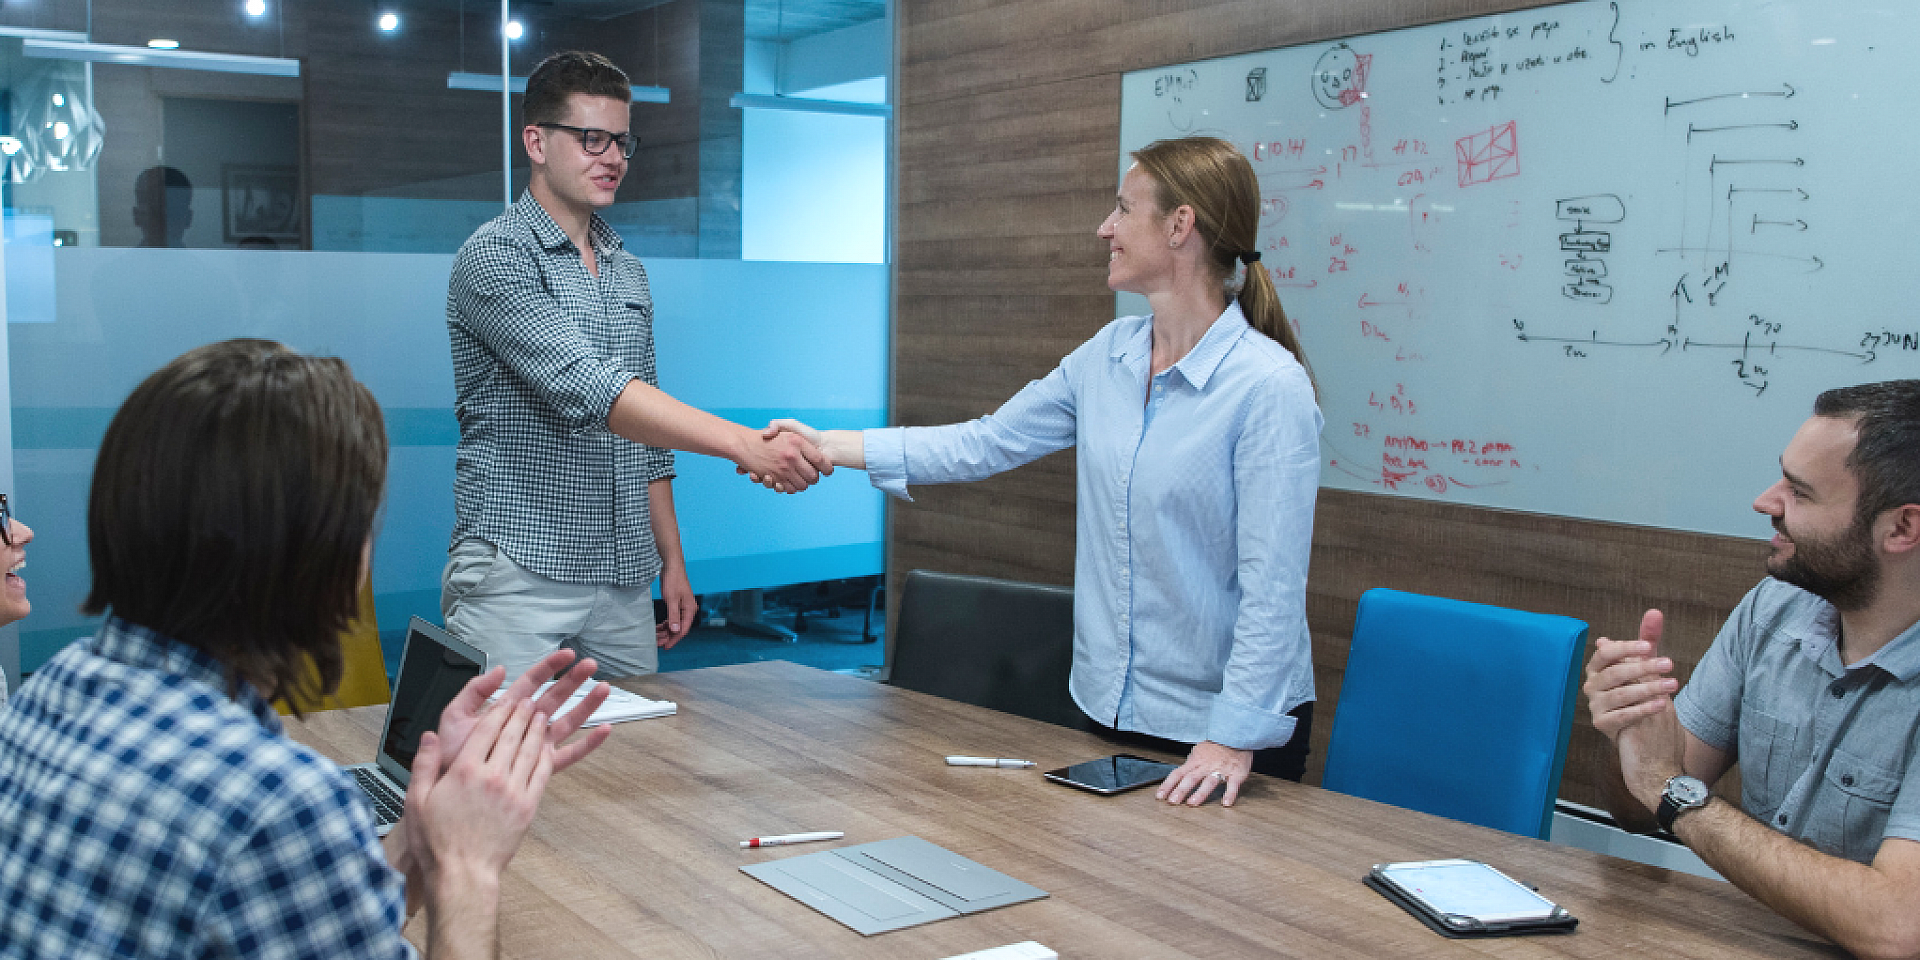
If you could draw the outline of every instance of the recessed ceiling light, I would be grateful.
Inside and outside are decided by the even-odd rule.
[[[148,40],[147,45],[151,49],[170,50],[174,50],[180,48],[180,42],[176,40],[156,38]]]
[[[247,15],[253,17],[259,17],[264,15],[266,11],[266,5],[265,0],[246,0],[244,6],[244,10]]]
[[[518,20],[507,22],[504,29],[506,37],[510,40],[518,40],[524,35],[524,27]]]
[[[397,15],[391,12],[382,13],[377,22],[379,29],[385,32],[392,32],[396,30],[399,25],[399,19]]]

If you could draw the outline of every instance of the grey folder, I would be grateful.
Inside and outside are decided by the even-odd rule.
[[[1047,896],[1046,892],[993,870],[918,837],[903,837],[741,867],[742,871],[859,932],[870,935]]]

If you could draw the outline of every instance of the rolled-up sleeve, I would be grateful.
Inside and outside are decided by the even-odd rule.
[[[540,259],[506,236],[478,237],[463,247],[455,263],[450,284],[454,323],[459,323],[532,389],[575,434],[607,430],[607,417],[615,399],[637,375],[619,361],[598,350],[582,335],[577,322],[569,317],[548,288]]]
[[[1075,444],[1076,405],[1072,371],[1087,348],[1082,346],[1045,377],[1030,382],[992,414],[968,422],[934,427],[907,427],[867,430],[862,439],[870,481],[874,486],[898,498],[910,500],[908,484],[973,481],[1017,467]]]
[[[1237,576],[1242,592],[1221,690],[1213,702],[1207,721],[1207,739],[1238,749],[1259,749],[1286,744],[1293,734],[1295,721],[1286,713],[1314,697],[1310,640],[1305,613],[1305,588],[1311,548],[1314,505],[1319,481],[1319,434],[1323,423],[1304,373],[1294,370],[1273,375],[1249,394],[1248,409],[1233,452],[1236,516]]]

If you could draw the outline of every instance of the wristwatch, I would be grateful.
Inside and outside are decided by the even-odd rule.
[[[1656,814],[1656,818],[1661,829],[1670,833],[1677,818],[1681,813],[1705,806],[1710,797],[1709,787],[1702,781],[1689,775],[1677,775],[1667,780]]]

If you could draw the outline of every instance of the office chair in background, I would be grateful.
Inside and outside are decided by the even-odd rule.
[[[315,702],[301,701],[300,708],[306,713],[351,707],[388,704],[390,697],[389,685],[376,621],[374,599],[369,581],[361,584],[358,612],[343,631],[341,637],[344,666],[342,680],[336,692]],[[282,715],[290,714],[290,706],[284,699],[274,704]]]
[[[908,572],[902,592],[889,684],[1058,725],[1084,728],[1086,720],[1068,693],[1073,638],[1072,592],[1069,588],[921,570]]]
[[[1377,588],[1362,595],[1329,745],[1323,788],[1547,840],[1568,744],[1588,625],[1579,620]]]

